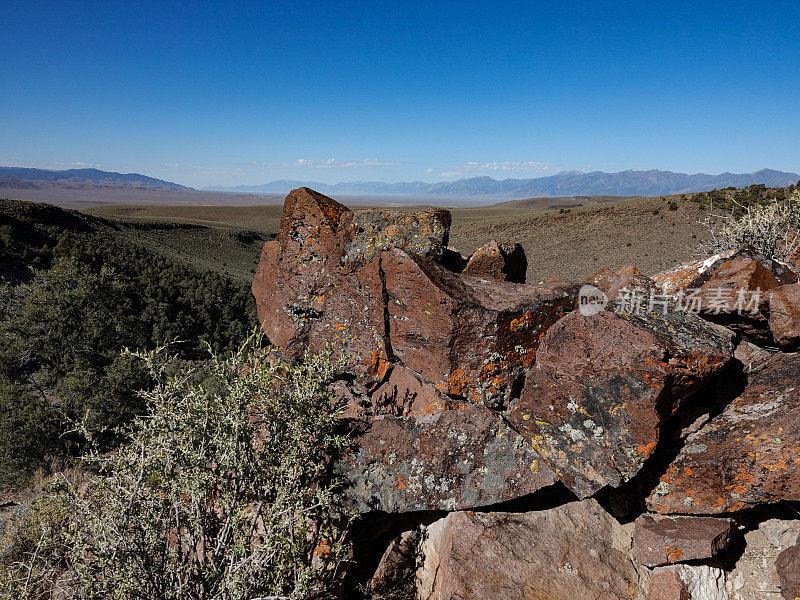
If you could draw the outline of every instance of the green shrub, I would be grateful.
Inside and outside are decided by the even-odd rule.
[[[800,190],[795,190],[787,200],[775,200],[765,205],[743,206],[729,215],[716,215],[721,224],[716,226],[710,218],[706,221],[712,240],[707,251],[712,254],[736,248],[743,244],[748,244],[764,255],[785,262],[790,262],[800,249]]]
[[[340,367],[327,351],[297,364],[284,364],[273,349],[260,350],[260,336],[254,335],[236,352],[226,357],[213,355],[204,373],[160,350],[141,354],[157,386],[143,394],[151,416],[138,418],[124,432],[126,443],[112,454],[93,453],[85,459],[95,475],[81,489],[65,479],[57,479],[16,532],[15,560],[0,570],[0,598],[26,600],[45,598],[55,589],[68,587],[67,597],[90,599],[197,599],[241,600],[265,597],[300,599],[325,597],[336,583],[346,548],[342,532],[348,517],[338,512],[339,488],[326,469],[331,455],[344,448],[346,438],[337,433],[339,407],[328,389]]]

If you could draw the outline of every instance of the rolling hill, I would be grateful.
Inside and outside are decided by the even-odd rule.
[[[0,189],[35,189],[43,187],[52,187],[65,186],[73,188],[77,186],[91,187],[95,186],[121,188],[137,188],[183,190],[190,190],[190,188],[171,182],[158,179],[136,173],[121,173],[90,169],[51,170],[29,168],[0,166]]]

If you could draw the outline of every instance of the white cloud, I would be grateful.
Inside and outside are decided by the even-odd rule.
[[[301,158],[291,163],[292,166],[306,168],[350,168],[395,166],[401,164],[396,161],[383,161],[376,159],[346,160],[338,160],[334,158],[330,158],[323,160],[314,160]]]
[[[532,161],[515,161],[495,162],[497,161],[488,162],[468,161],[462,165],[464,170],[475,171],[534,171],[541,172],[553,170],[555,166],[551,163]]]

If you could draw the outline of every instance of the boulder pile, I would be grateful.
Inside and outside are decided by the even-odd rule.
[[[746,247],[648,278],[633,268],[603,269],[583,283],[555,279],[525,284],[526,258],[521,246],[490,242],[466,258],[448,247],[450,216],[444,209],[410,212],[372,209],[352,210],[306,187],[287,196],[277,238],[265,244],[252,288],[265,335],[293,358],[330,345],[345,357],[348,375],[333,388],[348,404],[341,421],[352,433],[353,447],[336,461],[335,470],[347,483],[347,501],[362,515],[352,531],[353,563],[342,593],[346,598],[485,599],[564,599],[739,600],[765,598],[797,599],[800,595],[800,356],[791,352],[800,348],[800,285],[793,270]]]

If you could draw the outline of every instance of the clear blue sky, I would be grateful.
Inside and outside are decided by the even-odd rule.
[[[693,172],[750,172],[763,167],[800,172],[800,2],[605,2],[474,3],[466,2],[160,2],[5,1],[0,8],[0,164],[60,168],[86,164],[105,169],[141,172],[192,186],[250,184],[285,178],[334,182],[344,180],[444,180],[463,176],[532,177],[569,169],[612,171],[655,168]]]

